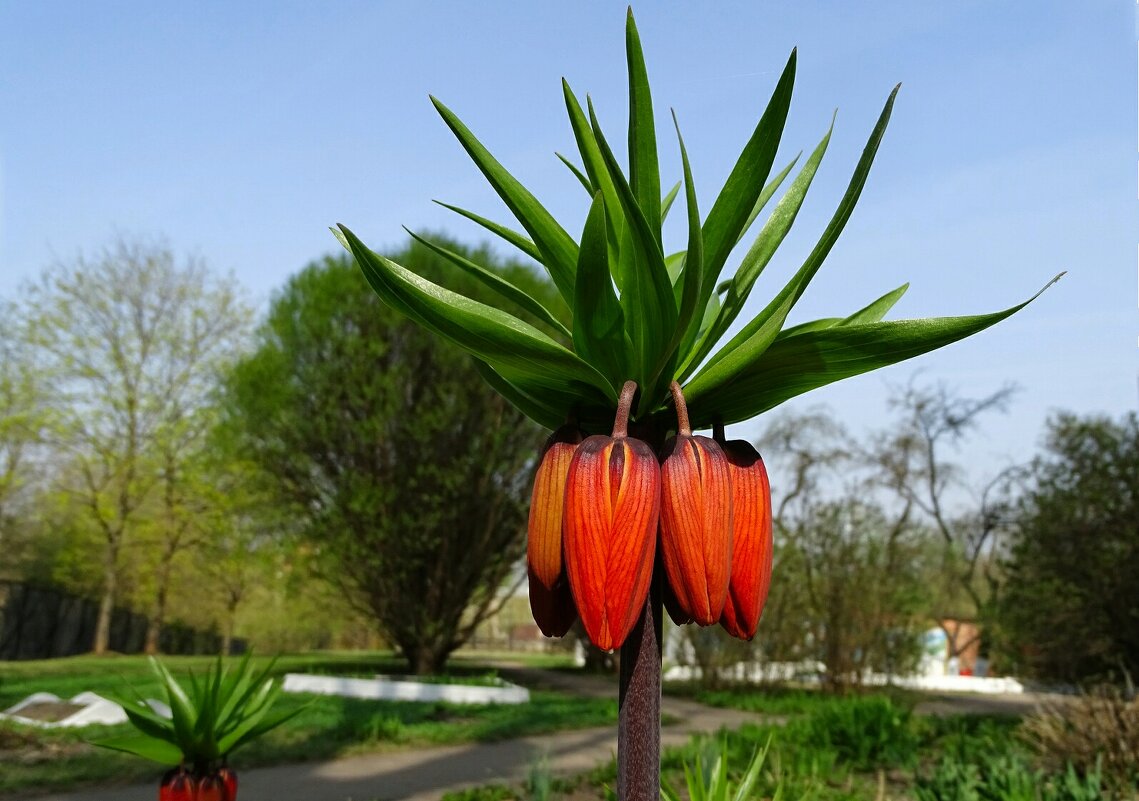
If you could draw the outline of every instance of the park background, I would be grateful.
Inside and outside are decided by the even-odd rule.
[[[553,153],[573,151],[558,80],[591,94],[603,123],[619,128],[625,115],[619,3],[583,3],[572,8],[343,3],[330,8],[205,4],[189,9],[44,3],[0,10],[0,272],[3,424],[0,428],[0,578],[8,589],[4,628],[33,642],[35,591],[88,600],[72,651],[98,650],[98,607],[116,608],[132,650],[209,651],[224,643],[266,652],[390,647],[416,670],[436,669],[469,637],[488,647],[541,648],[515,589],[532,460],[543,435],[494,401],[462,358],[386,313],[326,229],[337,221],[452,286],[465,285],[399,227],[430,233],[541,290],[541,278],[433,198],[502,220],[507,214],[430,106],[428,92],[444,100],[571,231],[580,229],[589,200]],[[797,267],[828,219],[888,91],[903,81],[893,119],[857,213],[790,322],[844,313],[886,288],[912,282],[895,317],[985,313],[1023,300],[1061,270],[1069,274],[1029,307],[983,335],[911,362],[823,389],[729,433],[758,442],[771,467],[778,518],[776,578],[761,634],[746,648],[688,631],[673,655],[714,675],[718,663],[819,665],[820,682],[844,690],[872,673],[917,670],[930,630],[945,630],[948,662],[969,642],[988,670],[1062,687],[1119,677],[1136,666],[1134,570],[1139,315],[1135,281],[1135,9],[1129,2],[1068,3],[671,5],[638,13],[659,119],[675,107],[691,155],[700,198],[713,197],[793,46],[801,65],[779,165],[820,139],[838,108],[832,145],[798,222],[758,290],[764,299]],[[428,567],[478,564],[465,581],[430,581]],[[153,344],[145,347],[130,324],[132,306],[151,312]],[[662,145],[662,184],[681,177],[676,149]],[[488,519],[496,523],[473,560],[469,530]],[[456,592],[430,605],[425,588],[445,585]],[[666,249],[684,244],[679,214]],[[464,482],[480,466],[486,482]]]

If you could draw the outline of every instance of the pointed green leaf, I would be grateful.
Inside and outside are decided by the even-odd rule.
[[[805,199],[806,195],[828,146],[833,128],[833,117],[831,126],[774,210],[742,261],[722,301],[722,308],[719,316],[692,354],[688,364],[682,366],[681,376],[686,377],[689,370],[702,361],[740,313],[756,281],[789,232]]]
[[[723,383],[757,359],[776,337],[790,311],[801,296],[829,253],[849,218],[864,186],[880,142],[887,126],[894,101],[899,87],[895,87],[888,99],[859,161],[846,191],[836,211],[820,239],[800,269],[760,314],[746,325],[731,341],[712,356],[692,382],[701,386],[711,383]]]
[[[568,339],[571,333],[555,316],[552,312],[530,295],[503,277],[479,265],[467,258],[428,240],[405,227],[407,233],[427,247],[463,270],[500,296],[524,309]]]
[[[540,331],[507,313],[444,289],[370,250],[348,229],[341,226],[356,259],[370,284],[383,300],[424,326],[495,367],[504,366],[528,376],[535,384],[563,389],[573,380],[592,386],[615,401],[617,392],[598,371]]]
[[[820,318],[785,328],[778,333],[774,341],[780,341],[786,338],[813,331],[816,331],[835,326],[843,322],[844,318]]]
[[[182,760],[182,753],[177,747],[168,742],[152,738],[142,734],[129,734],[92,741],[92,744],[104,748],[125,752],[166,765],[175,766]]]
[[[635,355],[633,379],[642,387],[652,387],[668,356],[666,346],[677,321],[677,308],[656,233],[650,229],[633,193],[602,133],[591,102],[589,112],[595,138],[620,199],[628,225],[623,236],[620,251],[622,259],[628,259],[628,264],[620,270],[621,304],[625,319],[625,324]],[[655,401],[644,391],[641,402],[643,409]]]
[[[662,249],[660,236],[661,224],[660,198],[661,194],[654,117],[651,95],[643,53],[631,7],[627,11],[626,44],[629,86],[629,181],[633,194],[650,230],[654,235],[658,250]]]
[[[456,213],[476,223],[500,237],[536,261],[541,262],[542,256],[536,245],[523,235],[519,233],[465,209],[436,200],[435,203]],[[338,229],[333,230],[342,241],[346,249],[349,247]]]
[[[243,731],[236,731],[219,744],[219,750],[223,756],[228,754],[245,744],[281,725],[304,711],[306,707],[302,707],[278,713],[253,722],[252,726],[242,727]]]
[[[793,50],[771,98],[758,124],[710,211],[703,228],[705,250],[704,281],[704,298],[710,294],[729,255],[742,233],[767,179],[782,135],[791,98],[796,66],[796,51]]]
[[[770,734],[766,743],[762,748],[757,748],[741,782],[737,788],[735,795],[736,801],[743,801],[754,797],[754,790],[758,782],[767,753],[770,747],[771,739]]]
[[[545,428],[556,429],[564,422],[565,417],[557,408],[548,406],[536,398],[523,391],[497,373],[491,366],[475,357],[474,362],[477,370],[485,381],[519,411]]]
[[[150,656],[150,663],[153,669],[158,675],[166,691],[168,703],[171,709],[173,726],[177,734],[178,740],[183,745],[195,743],[194,730],[197,718],[197,713],[187,693],[161,662]]]
[[[158,715],[146,702],[138,703],[105,694],[107,698],[119,704],[123,709],[130,723],[143,734],[158,739],[177,745],[178,739],[171,720]]]
[[[677,196],[682,183],[677,181],[661,201],[661,216],[662,226]]]
[[[591,196],[594,191],[589,179],[581,170],[566,157],[560,153],[555,152],[555,154],[577,179]]]
[[[577,270],[573,332],[574,349],[579,355],[606,375],[615,386],[623,383],[628,374],[628,365],[623,361],[628,349],[628,341],[625,333],[624,316],[613,287],[608,257],[608,235],[603,195],[599,190],[594,196],[582,235]]]
[[[674,111],[673,118],[681,154],[689,231],[684,267],[680,277],[680,299],[677,321],[672,338],[665,350],[669,354],[680,345],[682,353],[687,351],[686,345],[694,340],[701,321],[695,312],[704,310],[698,307],[702,300],[703,260],[703,243],[700,218],[694,184],[689,159]],[[671,381],[672,375],[670,369],[666,377]]]
[[[567,81],[563,80],[563,93],[569,119],[586,172],[592,186],[598,188],[603,193],[608,219],[610,245],[615,252],[625,227],[625,222],[620,200],[589,122]]]
[[[744,238],[770,199],[779,188],[801,156],[801,152],[771,180],[763,188],[737,239],[736,244]]]
[[[846,325],[854,325],[880,321],[901,298],[911,285],[907,282],[899,287],[889,292],[858,311],[853,313],[843,320],[841,324]]]
[[[432,101],[439,113],[507,206],[530,235],[542,256],[541,262],[546,267],[559,291],[567,302],[572,302],[577,251],[576,244],[532,194],[505,169],[449,109],[433,96]]]
[[[707,427],[719,418],[726,424],[747,420],[791,398],[824,385],[906,360],[944,346],[979,332],[1019,311],[1057,280],[1059,275],[1029,300],[999,312],[980,315],[839,325],[790,337],[776,343],[729,381],[717,384],[693,382],[685,391],[693,427]]]

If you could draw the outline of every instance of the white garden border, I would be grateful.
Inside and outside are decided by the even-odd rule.
[[[288,673],[284,679],[283,688],[285,692],[321,694],[372,700],[390,700],[424,702],[445,702],[459,704],[520,704],[530,702],[530,694],[527,689],[499,679],[494,680],[498,686],[462,685],[429,683],[378,676],[373,679],[367,679],[306,674]]]
[[[34,693],[0,714],[0,719],[12,720],[22,724],[44,728],[80,727],[95,724],[114,725],[127,722],[127,716],[121,705],[87,690],[69,699],[62,699],[53,693],[45,692]],[[22,709],[44,703],[62,703],[83,707],[70,715],[57,721],[48,721],[31,718],[20,715]],[[146,703],[157,713],[165,717],[170,717],[169,707],[160,701],[148,699]]]

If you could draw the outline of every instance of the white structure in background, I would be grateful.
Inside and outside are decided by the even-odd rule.
[[[984,659],[973,658],[975,675],[959,675],[958,659],[948,657],[949,647],[947,633],[940,626],[924,633],[921,659],[914,675],[898,676],[872,673],[862,676],[863,685],[889,685],[936,692],[964,692],[994,694],[1020,694],[1025,692],[1024,685],[1012,677],[994,678],[985,676]],[[805,661],[801,662],[741,662],[719,669],[723,680],[755,683],[778,682],[816,683],[825,672],[825,666],[820,662]],[[691,644],[675,634],[675,629],[673,635],[666,638],[666,665],[670,663],[663,676],[664,680],[685,681],[699,678],[701,671],[695,663]]]
[[[518,704],[530,702],[530,695],[527,689],[496,678],[494,686],[439,684],[400,679],[383,676],[370,679],[290,673],[285,676],[283,687],[285,692],[322,694],[363,699],[429,702],[446,702],[458,704]]]
[[[94,724],[112,725],[127,722],[127,716],[122,707],[117,703],[91,692],[83,692],[66,701],[51,693],[41,692],[32,694],[0,714],[0,719],[13,721],[28,725],[46,728],[79,727]],[[53,706],[75,707],[75,711],[59,719],[49,720],[33,717],[35,708],[48,705]],[[170,717],[170,708],[160,701],[149,699],[145,702],[157,713],[165,717]]]

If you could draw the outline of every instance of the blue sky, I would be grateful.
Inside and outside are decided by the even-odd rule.
[[[895,83],[904,83],[869,183],[846,231],[795,313],[794,320],[846,313],[907,280],[913,284],[892,317],[965,314],[1005,308],[1029,296],[1061,269],[1069,275],[1022,313],[975,338],[887,371],[843,382],[791,405],[829,404],[855,431],[883,424],[888,383],[904,383],[916,369],[974,396],[992,392],[1008,379],[1023,388],[1009,416],[993,418],[967,455],[983,471],[1034,452],[1047,414],[1057,409],[1118,414],[1137,407],[1139,370],[1136,5],[1130,1],[926,3],[664,2],[635,6],[654,91],[666,186],[681,174],[666,114],[675,107],[691,156],[701,205],[705,213],[756,121],[792,47],[799,46],[798,80],[781,159],[814,146],[839,108],[835,137],[796,227],[756,288],[755,311],[798,266],[831,215],[880,108]],[[343,221],[377,249],[402,243],[400,224],[479,240],[479,230],[430,203],[435,197],[505,220],[507,213],[433,111],[427,93],[443,99],[572,232],[581,230],[588,198],[552,153],[573,151],[558,79],[592,95],[612,142],[623,141],[625,98],[622,3],[296,2],[261,3],[0,2],[0,296],[8,296],[49,262],[100,248],[117,236],[165,236],[172,247],[235,274],[262,306],[292,272],[335,247],[326,226]],[[677,227],[667,244],[682,248],[684,233]]]

